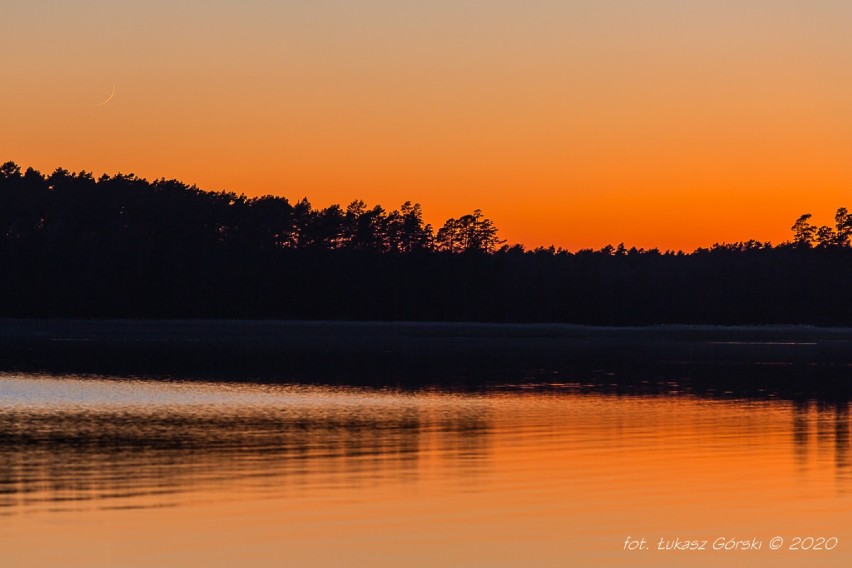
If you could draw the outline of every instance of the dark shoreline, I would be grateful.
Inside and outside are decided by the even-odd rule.
[[[250,319],[192,319],[54,318],[0,318],[0,340],[11,337],[42,336],[49,334],[87,334],[85,338],[122,333],[126,335],[154,334],[160,338],[216,333],[220,335],[251,330],[257,332],[282,332],[305,331],[328,335],[344,330],[365,330],[375,333],[401,330],[407,335],[443,335],[460,332],[467,335],[496,336],[575,336],[579,334],[668,334],[694,337],[709,334],[721,333],[732,336],[752,333],[767,334],[774,337],[813,338],[828,336],[840,336],[852,342],[852,327],[774,324],[754,325],[659,324],[636,326],[613,326],[553,323],[506,323],[484,322],[306,320]]]
[[[554,324],[515,324],[229,320],[61,320],[1,319],[0,324],[0,372],[70,373],[194,379],[348,384],[408,388],[428,387],[474,389],[501,384],[570,385],[590,389],[653,393],[670,391],[753,396],[784,396],[848,397],[852,391],[852,329],[797,326],[752,326],[732,327],[696,326],[602,327]]]

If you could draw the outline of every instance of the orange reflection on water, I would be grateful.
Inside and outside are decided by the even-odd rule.
[[[768,565],[821,565],[846,566],[850,560],[848,514],[852,507],[848,402],[827,404],[664,397],[506,391],[475,394],[213,384],[18,378],[0,380],[2,452],[0,539],[8,565],[65,566],[307,565],[312,566],[565,566],[663,566],[739,564]],[[762,551],[668,552],[653,550],[659,539],[715,539],[719,537],[764,540]],[[774,536],[837,536],[842,544],[832,552],[768,551],[768,539]],[[622,547],[627,536],[647,539],[652,550],[626,552]],[[40,389],[55,394],[62,404],[20,394]],[[13,390],[18,403],[7,404]]]

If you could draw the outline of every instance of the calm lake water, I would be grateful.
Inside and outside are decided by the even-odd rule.
[[[848,402],[708,397],[691,394],[614,394],[591,392],[571,384],[495,384],[473,393],[429,388],[403,390],[243,383],[142,380],[114,377],[7,373],[0,375],[0,551],[3,566],[501,566],[849,566],[852,561],[852,459]],[[661,539],[708,541],[704,551],[656,550]],[[712,550],[718,538],[762,542],[760,550]],[[828,550],[788,551],[796,537],[822,538]],[[645,539],[649,550],[625,551],[626,538]],[[783,537],[783,550],[770,551],[770,538]]]

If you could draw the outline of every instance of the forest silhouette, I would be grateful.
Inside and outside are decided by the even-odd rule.
[[[356,200],[345,207],[314,208],[306,198],[294,203],[276,195],[251,198],[233,193],[205,191],[171,179],[146,180],[131,174],[95,177],[86,171],[75,173],[59,168],[49,175],[8,162],[0,166],[0,317],[229,318],[520,322],[555,322],[608,325],[687,324],[852,324],[852,245],[852,218],[845,208],[837,209],[834,226],[814,226],[808,213],[793,223],[791,240],[777,245],[754,241],[718,244],[689,253],[609,246],[572,252],[552,247],[531,250],[499,240],[497,227],[480,210],[448,220],[436,231],[424,221],[420,205],[409,202],[391,211]]]

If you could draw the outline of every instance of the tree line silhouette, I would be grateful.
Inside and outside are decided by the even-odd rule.
[[[89,172],[73,173],[60,168],[49,175],[8,162],[0,166],[0,317],[185,317],[550,322],[620,325],[671,323],[852,325],[852,301],[848,292],[852,277],[852,218],[845,208],[837,209],[834,226],[813,226],[807,213],[794,222],[792,240],[778,245],[755,241],[718,244],[689,253],[608,246],[571,252],[553,247],[528,250],[499,239],[497,226],[479,210],[448,220],[436,231],[424,221],[420,205],[407,202],[392,212],[357,200],[344,207],[314,208],[306,198],[293,203],[281,196],[249,197],[228,192],[209,192],[171,179],[148,180],[124,174],[96,178]]]

